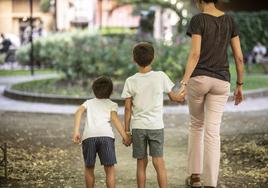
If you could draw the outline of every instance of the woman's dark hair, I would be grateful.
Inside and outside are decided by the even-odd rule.
[[[94,96],[95,94],[96,98],[101,99],[107,99],[111,96],[113,89],[113,84],[111,79],[107,77],[103,76],[98,78],[93,82],[92,88],[94,93]]]
[[[219,0],[201,0],[204,1],[206,3],[212,3],[216,4],[218,1]]]

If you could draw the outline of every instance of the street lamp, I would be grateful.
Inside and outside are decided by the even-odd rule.
[[[100,23],[99,28],[101,31],[102,27],[102,15],[103,7],[102,0],[99,0],[99,17],[100,21],[99,25]]]
[[[57,0],[51,0],[50,3],[50,8],[52,13],[53,11],[54,26],[54,31],[57,32],[58,31],[57,20],[57,4],[58,4]]]

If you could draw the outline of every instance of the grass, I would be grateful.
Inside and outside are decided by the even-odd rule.
[[[109,34],[131,34],[135,33],[135,30],[127,29],[129,28],[119,27],[106,27],[102,28],[100,32],[101,32],[102,35]]]
[[[12,86],[12,90],[13,89],[21,91],[37,93],[42,93],[58,95],[67,96],[78,97],[82,97],[93,96],[93,93],[91,89],[92,80],[89,80],[87,85],[82,86],[84,85],[83,84],[79,82],[72,84],[65,80],[56,78],[55,78],[50,79],[38,80],[33,81],[16,84]],[[116,97],[116,98],[120,97],[122,89],[123,89],[123,82],[114,81],[114,91],[112,95],[112,97]]]
[[[0,70],[0,77],[11,76],[16,76],[31,75],[31,71],[29,70]],[[34,73],[37,74],[44,74],[55,73],[55,71],[51,69],[44,69],[40,70],[35,70]]]
[[[86,97],[87,96],[93,96],[91,89],[92,80],[89,80],[88,84],[84,85],[79,82],[71,84],[67,81],[62,79],[58,79],[54,78],[55,79],[49,79],[33,81],[17,84],[13,86],[13,89],[29,92],[50,94],[68,96],[73,96],[77,97],[82,96]],[[256,66],[253,69],[254,73],[250,74],[245,73],[244,79],[244,83],[243,90],[251,90],[263,88],[268,88],[268,76],[261,72],[263,70]],[[119,98],[123,88],[123,81],[114,81],[114,92],[112,97]],[[230,69],[231,75],[232,92],[236,85],[236,76],[235,65],[231,64]],[[50,73],[54,71],[49,70],[45,70],[41,73]],[[25,72],[29,74],[29,70]]]
[[[245,72],[244,77],[243,84],[244,82],[243,89],[246,90],[251,90],[263,88],[268,88],[268,75],[266,75],[263,73],[263,69],[259,65],[255,65],[252,67],[253,69],[251,74]],[[236,74],[235,65],[233,64],[230,65],[231,81],[231,88],[233,91],[236,86]]]
[[[266,75],[246,75],[244,79],[244,84],[243,88],[246,90],[251,90],[263,88],[268,88],[268,76]],[[232,85],[234,88],[235,84],[235,81],[233,81]]]

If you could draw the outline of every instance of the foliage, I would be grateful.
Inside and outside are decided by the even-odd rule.
[[[78,80],[86,80],[89,78],[93,78],[102,75],[110,76],[116,78],[124,79],[137,71],[136,66],[132,63],[132,48],[136,41],[129,35],[131,37],[111,37],[96,35],[92,35],[87,32],[80,31],[78,32],[52,35],[42,39],[37,39],[34,43],[34,57],[35,61],[45,65],[47,67],[51,67],[51,66],[64,73],[66,79],[71,81]],[[156,54],[156,58],[153,67],[157,70],[162,70],[167,72],[173,79],[177,79],[182,73],[186,60],[188,45],[184,44],[180,45],[166,45],[161,42],[155,42]],[[29,45],[27,45],[18,50],[17,55],[18,61],[23,64],[29,64]]]
[[[145,0],[147,1],[141,0],[117,0],[118,4],[113,8],[115,9],[121,6],[123,6],[129,4],[136,5],[139,7],[146,5],[145,7],[147,7],[149,5],[155,5],[160,7],[164,9],[170,9],[174,11],[178,16],[180,18],[178,21],[177,25],[177,29],[178,33],[182,33],[184,30],[183,20],[184,21],[188,19],[184,17],[182,13],[183,9],[178,7],[177,5],[182,2],[185,5],[183,6],[189,7],[189,6],[191,3],[191,1],[185,0],[175,0],[171,1],[163,0]],[[135,12],[136,14],[136,11]]]
[[[40,9],[43,10],[41,11],[45,13],[49,12],[50,8],[50,0],[41,0],[40,7]]]
[[[122,76],[130,73],[128,67],[130,59],[130,54],[133,42],[129,40],[121,40],[117,38],[113,38],[97,36],[91,36],[86,33],[77,33],[71,37],[71,42],[62,45],[61,51],[62,52],[55,57],[56,61],[55,67],[59,70],[64,72],[64,73],[68,79],[75,80],[86,79],[90,77],[96,77],[100,75],[107,75],[111,76],[116,77]]]
[[[51,4],[51,0],[41,0],[40,7],[41,11],[45,13],[49,12],[50,10]]]
[[[235,21],[238,25],[240,32],[241,44],[244,52],[247,53],[251,52],[252,49],[257,42],[260,42],[266,46],[268,46],[268,11],[260,11],[258,12],[233,12],[230,14],[234,17]]]
[[[182,44],[178,45],[175,44],[171,45],[164,45],[166,44],[159,42],[161,43],[156,43],[155,47],[156,49],[156,57],[154,62],[153,67],[156,70],[162,70],[169,76],[174,80],[182,77],[185,67],[188,55],[189,49],[190,46],[186,44]]]

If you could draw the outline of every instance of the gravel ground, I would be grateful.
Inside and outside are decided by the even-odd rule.
[[[0,187],[23,187],[27,188],[36,187],[62,187],[67,188],[72,187],[77,188],[84,187],[83,170],[83,163],[80,146],[73,145],[71,141],[71,136],[73,124],[73,115],[69,115],[13,112],[8,112],[0,111],[0,143],[6,142],[8,144],[9,178],[7,182],[0,178]],[[225,113],[223,120],[222,131],[222,161],[219,186],[223,188],[229,187],[234,188],[238,187],[263,188],[268,187],[268,165],[268,134],[268,128],[267,124],[268,120],[268,111],[257,112]],[[165,157],[170,188],[177,188],[184,187],[184,182],[186,167],[187,133],[188,117],[184,114],[164,115],[166,127],[165,132]],[[136,187],[135,178],[135,173],[136,165],[135,160],[131,158],[131,148],[126,148],[121,143],[121,139],[117,136],[116,146],[118,163],[116,166],[117,174],[117,188],[132,188]],[[105,176],[101,166],[97,163],[96,168],[96,187],[99,188],[105,187]],[[148,168],[147,181],[147,188],[153,188],[158,187],[156,182],[155,173],[151,163]],[[0,176],[4,174],[1,168]]]

